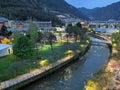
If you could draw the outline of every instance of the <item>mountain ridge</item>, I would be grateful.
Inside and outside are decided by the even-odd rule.
[[[55,0],[1,0],[0,3],[0,16],[2,16],[6,17],[10,19],[20,19],[25,20],[31,17],[32,18],[38,20],[43,20],[41,21],[48,20],[46,21],[53,19],[51,20],[56,21],[58,20],[55,13],[51,12],[54,11],[56,11],[60,13],[66,13],[74,17],[78,17],[83,19],[87,19],[87,17],[85,17],[81,12],[80,13],[78,9],[69,4],[64,0],[59,0],[55,2]]]
[[[80,11],[87,16],[92,20],[108,20],[112,19],[116,20],[120,20],[120,12],[119,14],[120,10],[120,0],[119,2],[113,3],[105,7],[100,8],[99,6],[99,8],[89,9],[83,8],[79,8]]]

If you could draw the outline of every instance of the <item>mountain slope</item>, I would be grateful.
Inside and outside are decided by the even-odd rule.
[[[105,7],[92,9],[79,8],[80,11],[90,18],[94,20],[107,20],[111,19],[120,20],[120,2],[116,2],[118,3],[114,3]]]
[[[70,14],[70,15],[78,17],[84,19],[89,19],[84,15],[76,8],[69,4],[64,0],[60,0],[54,1],[56,0],[41,0],[42,4],[43,2],[44,4],[45,5],[52,10],[58,11],[62,13]]]
[[[1,9],[0,7],[0,16],[5,16],[12,19],[18,18],[19,19],[24,19],[22,20],[29,18],[27,17],[32,17],[38,19],[44,19],[42,20],[46,19],[49,19],[49,16],[51,17],[52,15],[48,15],[50,14],[45,12],[44,11],[42,7],[42,4],[38,1],[40,0],[1,0],[0,5]]]
[[[79,13],[79,10],[65,2],[64,0],[56,0],[58,1],[52,0],[0,0],[0,16],[4,16],[9,18],[12,19],[20,19],[25,20],[31,17],[38,20],[50,20],[52,19],[53,21],[57,21],[57,18],[55,17],[55,13],[51,13],[51,11],[56,11],[60,13],[64,13],[68,14],[72,16],[78,17],[83,19],[87,19],[86,18],[80,11]]]

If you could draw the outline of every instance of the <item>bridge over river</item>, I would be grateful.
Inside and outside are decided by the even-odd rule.
[[[89,27],[96,28],[120,28],[120,21],[89,21],[88,23]]]
[[[51,74],[51,75],[45,77],[36,81],[37,82],[32,83],[25,87],[20,89],[21,90],[83,90],[84,86],[84,85],[87,81],[89,79],[94,76],[93,75],[93,74],[99,71],[103,66],[104,65],[107,63],[110,53],[109,49],[105,46],[103,45],[95,44],[97,45],[92,45],[85,58],[83,59],[85,60],[78,60],[75,62],[69,65],[62,68],[56,72]],[[92,39],[94,43],[94,41],[97,43],[97,40],[96,39]]]

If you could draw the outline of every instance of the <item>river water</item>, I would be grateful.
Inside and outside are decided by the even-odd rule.
[[[87,82],[88,79],[92,77],[94,73],[98,72],[102,67],[103,65],[107,63],[110,53],[109,54],[109,49],[107,47],[103,46],[96,46],[92,45],[84,60],[80,61],[82,60],[77,60],[77,61],[63,68],[52,74],[41,79],[36,81],[37,82],[32,83],[25,87],[19,90],[83,90],[85,82]]]

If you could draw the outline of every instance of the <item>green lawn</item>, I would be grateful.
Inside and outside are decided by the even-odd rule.
[[[23,74],[37,68],[41,67],[40,62],[43,60],[48,60],[49,62],[50,63],[55,62],[55,61],[60,59],[64,57],[65,55],[64,53],[68,50],[76,51],[77,50],[83,50],[84,48],[85,47],[81,47],[81,44],[82,43],[82,45],[88,45],[87,44],[86,42],[82,42],[80,43],[81,42],[68,43],[67,42],[61,43],[60,42],[58,43],[53,44],[53,52],[51,49],[50,45],[46,45],[41,48],[37,51],[36,52],[34,56],[34,57],[31,58],[27,60],[20,60],[19,58],[19,60],[12,55],[7,56],[0,58],[0,82],[3,81],[7,80],[16,76],[19,75]],[[41,59],[37,59],[37,57],[36,59],[37,55],[41,56]]]
[[[15,62],[14,56],[12,55],[8,55],[10,56],[7,56],[0,58],[0,73],[4,72],[4,70],[8,68],[10,64],[13,64],[11,63]]]

